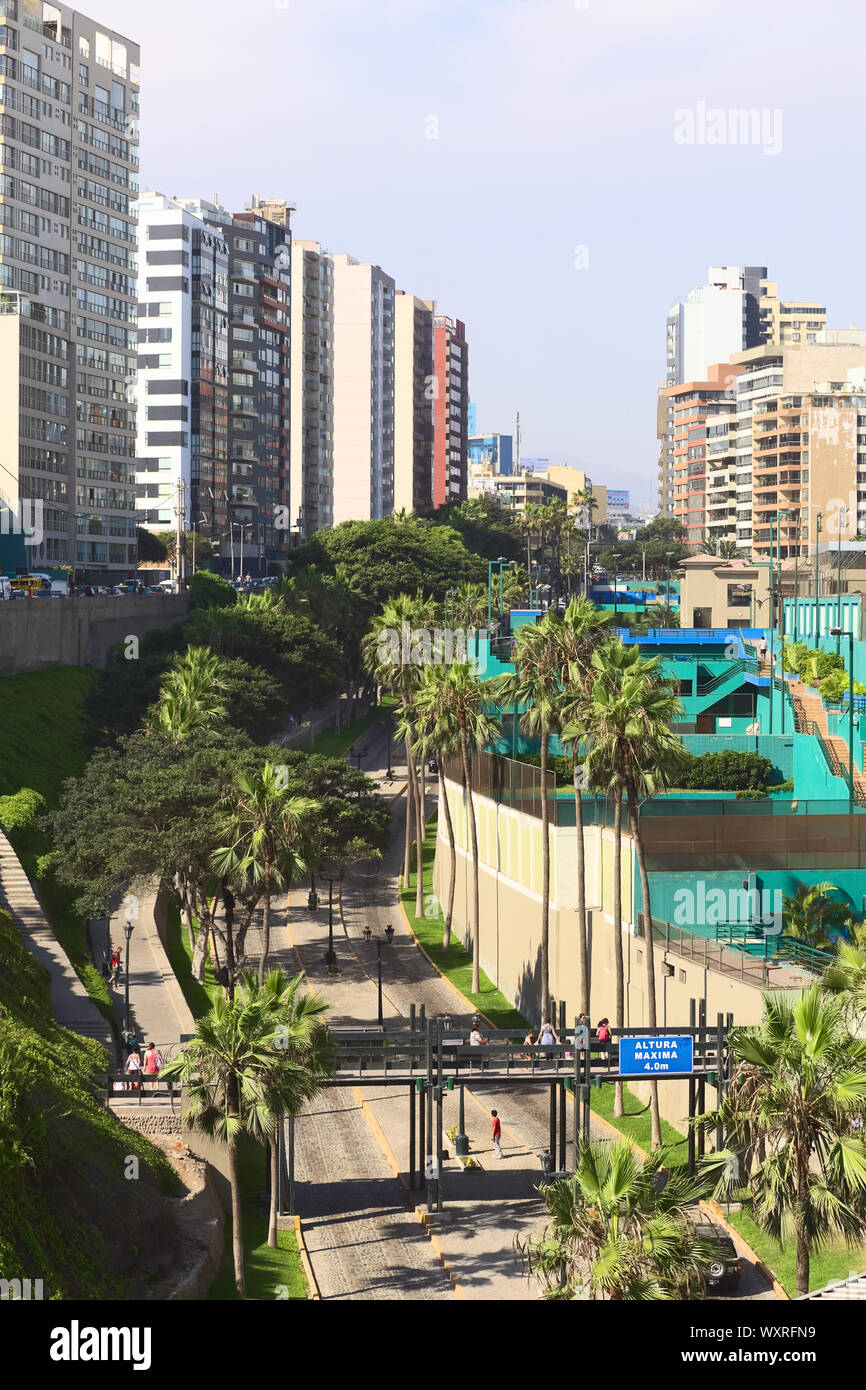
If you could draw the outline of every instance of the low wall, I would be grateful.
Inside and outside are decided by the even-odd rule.
[[[131,596],[80,598],[34,598],[0,603],[0,676],[17,674],[59,664],[69,666],[104,666],[111,646],[131,636],[140,637],[151,629],[169,627],[188,613],[189,601],[187,595],[138,595]]]

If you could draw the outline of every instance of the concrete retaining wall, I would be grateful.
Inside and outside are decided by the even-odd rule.
[[[131,636],[140,637],[151,629],[169,627],[188,613],[189,601],[186,595],[142,595],[137,596],[78,598],[37,598],[0,602],[0,676],[22,673],[58,664],[69,666],[103,666],[111,646]]]

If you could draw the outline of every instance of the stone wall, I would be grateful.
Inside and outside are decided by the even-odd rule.
[[[0,676],[22,673],[58,664],[69,666],[104,666],[111,646],[131,636],[140,637],[151,629],[169,627],[188,613],[189,601],[187,595],[141,595],[134,596],[79,598],[37,598],[0,602]]]

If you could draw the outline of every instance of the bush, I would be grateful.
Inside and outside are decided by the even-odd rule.
[[[687,764],[680,780],[682,787],[695,790],[740,791],[757,791],[764,794],[768,786],[772,765],[769,759],[753,752],[727,750],[722,752],[705,754],[691,759]]]
[[[810,652],[806,644],[802,642],[793,642],[784,644],[784,669],[800,675],[804,673]]]
[[[197,570],[190,580],[189,588],[191,609],[202,608],[226,608],[234,605],[237,600],[237,592],[223,577],[206,570]]]
[[[30,830],[36,826],[37,819],[47,806],[45,799],[40,793],[26,787],[11,795],[0,797],[0,824],[6,832],[12,833]]]
[[[849,676],[844,670],[835,670],[821,680],[819,687],[822,698],[825,703],[835,705],[847,701],[849,690]],[[854,681],[854,695],[866,694],[866,688],[860,682]]]
[[[573,774],[571,757],[563,756],[549,756],[547,761],[548,765],[548,772],[555,773],[555,786],[573,786]],[[522,753],[518,755],[518,761],[540,768],[540,754],[530,754]]]
[[[841,656],[835,653],[828,653],[818,650],[809,651],[805,669],[805,678],[811,685],[816,685],[833,671],[844,671],[844,662]]]

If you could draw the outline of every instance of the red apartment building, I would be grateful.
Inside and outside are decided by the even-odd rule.
[[[433,341],[433,367],[436,392],[434,400],[433,455],[433,504],[435,508],[446,503],[465,500],[467,496],[468,464],[468,407],[469,403],[468,350],[464,322],[436,314],[434,318]]]

